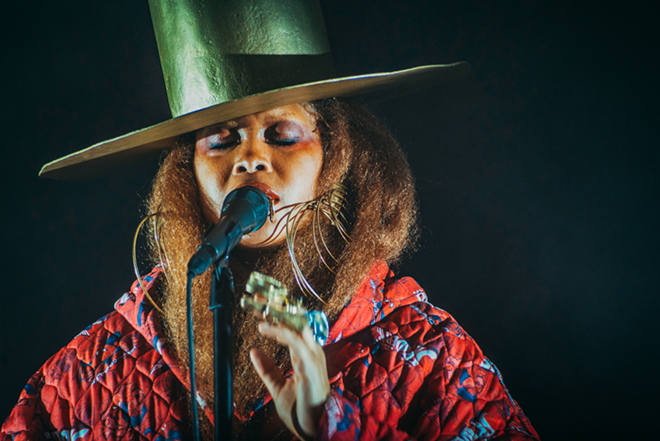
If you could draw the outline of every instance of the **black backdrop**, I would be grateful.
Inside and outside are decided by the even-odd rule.
[[[658,348],[654,335],[658,304],[658,186],[657,103],[658,53],[653,41],[652,12],[630,3],[609,6],[602,2],[464,1],[460,2],[352,1],[322,1],[338,73],[344,75],[399,69],[422,64],[468,60],[474,71],[463,80],[404,99],[398,98],[372,109],[387,123],[407,150],[420,194],[423,233],[420,251],[398,271],[416,277],[434,303],[453,313],[503,373],[509,389],[545,439],[608,439],[637,435],[653,437],[658,395]],[[156,166],[152,164],[88,182],[60,182],[36,178],[41,164],[94,143],[164,120],[169,113],[146,1],[56,2],[41,0],[3,8],[2,108],[3,143],[1,212],[2,304],[0,308],[0,420],[5,418],[29,376],[51,355],[87,325],[111,310],[113,303],[133,280],[130,253],[132,236]]]

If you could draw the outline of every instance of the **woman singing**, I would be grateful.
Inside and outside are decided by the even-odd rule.
[[[538,439],[537,434],[504,385],[498,371],[451,315],[429,303],[423,289],[412,278],[397,278],[390,268],[415,244],[417,211],[415,191],[407,159],[392,136],[368,111],[345,97],[377,94],[389,89],[413,91],[465,75],[467,64],[424,66],[412,70],[335,79],[319,6],[314,2],[288,0],[244,2],[190,0],[179,2],[153,1],[150,6],[174,119],[97,145],[49,164],[41,171],[45,177],[74,176],[96,167],[108,167],[149,151],[166,151],[148,200],[148,233],[153,271],[140,277],[109,314],[91,325],[52,358],[30,379],[1,431],[2,440],[45,439],[191,439],[193,402],[197,402],[202,439],[213,439],[213,321],[209,306],[211,270],[194,280],[192,295],[197,396],[191,401],[186,295],[187,265],[209,228],[219,221],[227,194],[242,187],[255,187],[267,196],[271,211],[263,227],[245,235],[229,257],[238,305],[253,270],[281,282],[291,298],[301,298],[305,309],[326,314],[330,331],[320,339],[310,327],[296,328],[237,307],[233,312],[233,431],[237,439],[399,440]]]

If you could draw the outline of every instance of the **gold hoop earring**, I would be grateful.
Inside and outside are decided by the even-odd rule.
[[[344,242],[351,243],[345,224],[347,222],[344,212],[346,208],[346,191],[344,185],[338,184],[314,200],[295,204],[280,208],[276,211],[289,210],[287,214],[278,222],[272,234],[265,242],[265,244],[277,237],[285,230],[287,247],[294,272],[294,276],[298,285],[303,293],[312,296],[325,303],[309,282],[303,273],[295,257],[295,240],[299,228],[307,214],[312,213],[312,235],[315,247],[320,259],[328,270],[334,273],[334,271],[324,256],[324,251],[336,263],[337,259],[332,253],[323,234],[321,219],[325,216],[338,231]]]
[[[153,218],[155,223],[153,229],[158,249],[160,264],[163,268],[164,273],[166,278],[168,278],[166,268],[161,255],[164,254],[169,265],[169,259],[167,256],[166,250],[162,246],[160,240],[160,228],[162,225],[162,218],[160,213],[152,213],[154,214],[147,215],[139,224],[134,235],[132,250],[132,256],[134,271],[138,282],[145,295],[149,301],[160,313],[164,314],[164,311],[158,306],[149,293],[144,284],[138,267],[137,258],[137,240],[141,230],[146,221]]]

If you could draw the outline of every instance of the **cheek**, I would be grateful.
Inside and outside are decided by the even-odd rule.
[[[295,161],[291,161],[288,163],[290,167],[290,172],[293,180],[295,180],[295,187],[298,191],[302,200],[309,200],[315,198],[319,178],[323,163],[323,154],[322,149],[319,145],[318,148],[309,149],[305,153],[298,156]]]
[[[199,189],[200,203],[206,220],[212,223],[217,222],[219,214],[225,195],[223,184],[221,164],[216,164],[207,157],[195,155],[194,166],[195,174]]]

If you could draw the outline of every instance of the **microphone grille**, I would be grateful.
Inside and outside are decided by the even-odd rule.
[[[266,221],[269,211],[269,200],[265,193],[256,187],[248,186],[243,186],[229,193],[226,198],[223,205],[223,212],[233,200],[239,199],[248,203],[251,207],[254,218],[254,222],[250,222],[250,226],[246,225],[249,231],[243,231],[246,233],[259,229]]]

